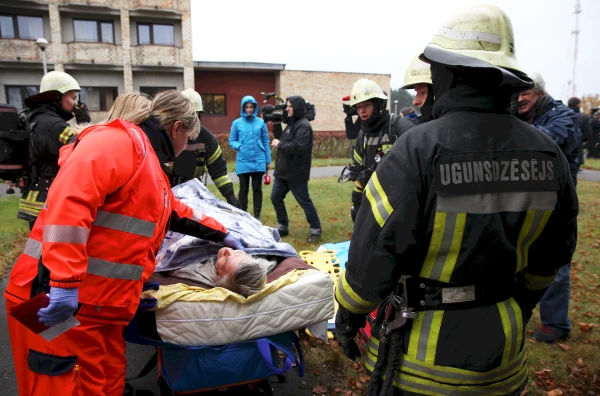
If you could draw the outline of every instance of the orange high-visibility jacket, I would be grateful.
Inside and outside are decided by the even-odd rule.
[[[50,287],[79,288],[79,301],[81,305],[78,315],[93,320],[116,322],[129,322],[137,309],[143,285],[153,272],[156,264],[156,254],[164,237],[172,210],[181,218],[193,218],[211,231],[212,239],[222,240],[227,232],[224,226],[210,217],[194,215],[192,209],[178,200],[171,192],[168,180],[148,139],[140,128],[124,121],[117,120],[109,124],[90,127],[79,136],[74,144],[63,147],[59,162],[61,169],[49,192],[48,199],[11,274],[6,294],[24,298],[22,288],[30,284],[38,273],[38,262],[41,256],[44,267],[50,272]]]

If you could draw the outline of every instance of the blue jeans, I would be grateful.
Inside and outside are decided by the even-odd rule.
[[[298,203],[302,207],[304,211],[311,230],[312,234],[321,232],[321,224],[318,214],[309,194],[307,182],[292,182],[275,177],[274,184],[271,196],[271,200],[275,210],[278,224],[288,227],[289,220],[284,200],[290,190]]]
[[[545,293],[540,302],[540,314],[543,325],[559,330],[566,334],[570,334],[571,324],[568,316],[570,295],[570,263],[560,268],[554,281]]]

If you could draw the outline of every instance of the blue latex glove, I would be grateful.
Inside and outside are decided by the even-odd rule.
[[[146,282],[143,286],[142,292],[143,291],[153,290],[158,291],[160,286],[159,282],[154,281],[152,282]]]
[[[78,288],[66,288],[50,287],[50,304],[45,308],[41,308],[38,312],[39,322],[45,323],[48,327],[53,326],[64,321],[74,314],[78,307]]]
[[[222,244],[235,250],[245,250],[243,246],[239,240],[233,234],[229,233],[228,233],[222,241]]]
[[[140,301],[140,306],[139,304],[138,310],[144,311],[156,308],[157,304],[157,299],[153,298],[142,298]]]

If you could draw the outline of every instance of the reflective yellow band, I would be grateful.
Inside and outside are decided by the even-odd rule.
[[[427,363],[434,364],[441,325],[444,311],[426,311],[424,312],[419,312],[417,319],[413,320],[412,328],[409,339],[408,356]]]
[[[344,272],[338,281],[336,289],[336,300],[345,308],[354,313],[368,313],[374,310],[377,306],[379,302],[370,302],[363,299],[355,293],[347,282]]]
[[[66,145],[69,141],[69,139],[73,136],[73,132],[71,130],[69,126],[67,126],[61,133],[58,140],[64,145]]]
[[[358,153],[356,150],[354,150],[353,155],[354,160],[359,164],[361,164],[363,163],[363,159]]]
[[[502,365],[506,365],[510,361],[521,351],[523,342],[523,325],[521,309],[513,298],[496,304],[497,305],[505,336],[505,344],[502,361]]]
[[[88,240],[90,229],[84,227],[61,225],[45,225],[43,229],[43,242],[63,243],[78,244],[86,244]]]
[[[353,191],[358,193],[362,193],[364,190],[355,185],[354,184]]]
[[[219,188],[220,188],[226,184],[231,183],[233,182],[229,179],[228,175],[225,175],[213,180],[218,189]]]
[[[538,238],[548,221],[552,213],[552,210],[540,211],[531,210],[527,212],[524,222],[520,231],[517,243],[517,264],[516,273],[517,273],[527,268],[528,262],[528,252],[531,245]]]
[[[539,290],[547,288],[552,284],[556,276],[555,275],[551,276],[538,276],[530,274],[526,272],[524,274],[525,287],[530,290]]]
[[[467,214],[465,213],[452,213],[436,212],[433,231],[427,255],[424,264],[420,273],[420,277],[433,280],[449,283],[457,261],[462,243]]]
[[[388,152],[392,147],[392,145],[390,144],[386,144],[382,145],[382,150],[384,154]]]
[[[217,148],[213,154],[209,157],[207,161],[207,165],[210,165],[216,161],[222,153],[222,150],[220,146],[217,146]]]
[[[376,173],[373,174],[366,188],[366,196],[370,203],[373,214],[380,227],[383,227],[386,221],[393,212],[393,208],[390,204],[387,196],[379,181]]]

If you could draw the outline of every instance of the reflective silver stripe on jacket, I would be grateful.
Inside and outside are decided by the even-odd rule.
[[[112,262],[92,257],[88,257],[88,266],[87,273],[112,279],[129,280],[139,280],[141,277],[145,267],[139,265],[119,263]]]
[[[77,226],[57,225],[45,225],[43,229],[43,242],[53,242],[77,244],[86,244],[89,236],[90,230],[84,227]]]
[[[36,259],[40,259],[41,258],[42,248],[42,243],[36,240],[29,238],[28,238],[25,245],[23,252],[25,254]]]
[[[93,223],[94,226],[99,226],[116,230],[130,233],[147,237],[152,237],[156,226],[154,223],[136,218],[100,210],[98,210],[96,217]]]
[[[450,197],[438,196],[436,206],[437,212],[458,213],[463,212],[475,214],[487,214],[505,212],[524,212],[530,210],[554,210],[557,200],[557,191],[540,191],[538,192],[511,192],[491,193],[475,194],[471,195]]]

